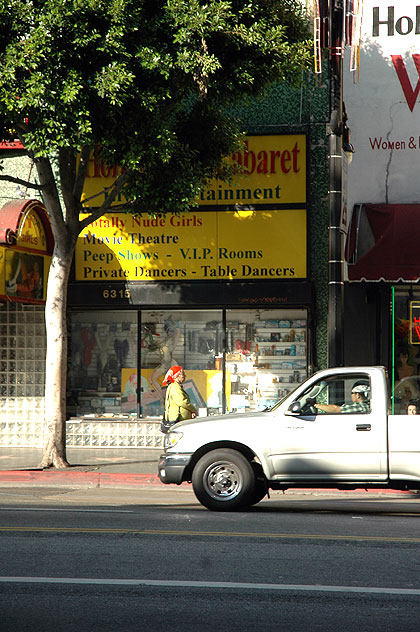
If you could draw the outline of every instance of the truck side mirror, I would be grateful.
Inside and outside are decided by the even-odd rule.
[[[289,406],[288,411],[293,414],[299,414],[302,412],[302,408],[300,403],[299,401],[295,401]]]

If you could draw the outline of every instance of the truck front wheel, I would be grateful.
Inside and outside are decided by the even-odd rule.
[[[193,471],[192,482],[194,492],[199,502],[212,511],[231,511],[243,508],[252,504],[256,482],[255,474],[251,465],[243,455],[235,450],[225,449],[220,449],[209,452],[198,461]]]

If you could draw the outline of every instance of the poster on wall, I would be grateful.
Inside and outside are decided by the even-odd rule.
[[[4,205],[1,210],[3,219],[3,226],[15,237],[10,242],[4,241],[4,245],[0,245],[0,298],[5,298],[9,301],[14,302],[40,304],[45,303],[48,272],[51,261],[50,255],[53,245],[50,230],[47,235],[46,230],[49,226],[43,205],[35,200],[12,200]]]
[[[6,249],[5,258],[5,294],[9,297],[15,297],[29,299],[42,299],[44,296],[44,264],[43,257],[41,256],[10,249]]]
[[[146,417],[161,416],[163,407],[164,388],[159,392],[153,385],[153,369],[141,369],[140,385],[138,381],[137,368],[121,368],[121,413],[137,413],[137,389],[141,387],[141,414]],[[197,410],[204,408],[222,409],[222,385],[223,373],[219,370],[186,370],[186,379],[183,384],[183,388],[189,396],[191,402]],[[228,374],[226,384],[226,396],[228,409],[230,405],[230,378]],[[163,376],[158,378],[161,385]]]
[[[22,302],[44,303],[46,295],[46,282],[50,258],[43,255],[38,255],[20,250],[0,246],[0,296],[7,297],[8,300]]]

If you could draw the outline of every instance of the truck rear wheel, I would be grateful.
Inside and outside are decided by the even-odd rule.
[[[234,450],[228,449],[220,449],[209,452],[200,459],[193,470],[192,479],[193,490],[199,502],[212,511],[233,511],[248,506],[252,503],[255,491],[256,479],[252,466],[242,454]]]

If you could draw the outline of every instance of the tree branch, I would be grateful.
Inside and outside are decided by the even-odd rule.
[[[72,195],[74,184],[76,168],[76,160],[74,150],[69,147],[61,147],[58,152],[59,160],[59,169],[61,189],[66,211],[73,214],[78,206]]]
[[[84,184],[86,176],[86,171],[88,162],[91,152],[91,147],[85,145],[80,153],[78,166],[75,180],[73,190],[73,196],[77,203],[79,203],[83,192]]]
[[[126,171],[117,178],[112,186],[104,189],[101,193],[109,190],[111,191],[101,206],[94,211],[87,217],[79,222],[79,233],[90,224],[94,221],[102,216],[106,211],[110,209],[113,202],[123,187],[128,177],[128,172]],[[96,195],[91,197],[97,197]]]
[[[41,191],[43,189],[42,185],[34,183],[32,183],[16,177],[8,175],[0,175],[0,180],[5,181],[6,181],[20,185],[21,185],[27,188],[30,188]]]
[[[62,230],[65,224],[60,200],[50,160],[49,158],[41,157],[37,157],[35,160],[35,164],[40,182],[42,187],[43,199],[46,208],[52,225],[55,239],[57,242],[57,236],[62,235]]]

